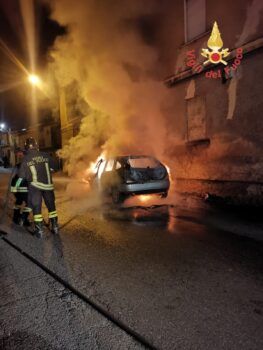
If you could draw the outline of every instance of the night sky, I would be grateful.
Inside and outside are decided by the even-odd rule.
[[[122,23],[122,27],[128,32],[129,28],[136,36],[138,32],[140,38],[145,46],[153,50],[158,58],[156,65],[147,73],[155,79],[162,81],[164,77],[163,67],[169,62],[173,62],[175,51],[171,49],[171,27],[173,32],[177,27],[174,23],[174,12],[173,8],[176,3],[174,0],[167,0],[159,1],[152,1],[158,9],[154,12],[150,13],[142,11],[137,16],[122,18],[125,23]],[[11,129],[20,129],[28,126],[30,119],[30,86],[27,81],[25,73],[20,69],[0,50],[1,54],[0,63],[0,121],[6,123]],[[26,37],[23,21],[21,14],[19,0],[0,0],[0,38],[12,51],[28,70],[30,69]],[[59,36],[67,34],[67,28],[61,26],[55,21],[50,19],[51,11],[48,4],[43,0],[33,0],[35,7],[35,20],[37,24],[36,32],[37,46],[37,65],[36,70],[40,76],[47,66],[48,62],[48,50],[53,46],[55,39]],[[123,9],[127,8],[126,3],[131,7],[132,1],[127,0],[126,2],[110,1],[98,3],[96,2],[92,5],[95,9],[95,16],[98,16],[98,22],[102,22],[101,13],[106,10],[111,10],[111,7],[118,6]],[[123,65],[130,75],[136,74],[136,69],[129,63],[123,61]],[[91,39],[97,41],[97,34],[96,31]],[[86,5],[85,1],[79,1],[80,5]],[[71,3],[68,0],[69,8],[70,12]],[[101,6],[104,10],[99,12]],[[72,6],[79,6],[73,3]],[[140,4],[139,0],[135,4]],[[122,41],[119,36],[118,41]],[[123,43],[124,48],[127,43]],[[144,67],[146,71],[149,67]],[[105,25],[107,27],[107,18]],[[135,48],[129,48],[130,51]],[[114,50],[111,56],[114,56]],[[91,54],[97,54],[92,51]]]
[[[29,121],[29,100],[28,87],[25,75],[6,55],[1,48],[0,69],[0,118],[1,122],[5,122],[10,128],[15,129],[26,127]],[[29,69],[29,59],[26,44],[26,38],[18,0],[0,0],[0,38],[12,51],[18,59],[22,62],[25,67]],[[36,32],[36,36],[38,41],[37,50],[37,70],[44,69],[47,62],[47,54],[48,50],[52,45],[56,37],[63,34],[67,31],[57,23],[49,18],[50,10],[47,5],[39,1],[35,1],[35,15],[37,25]]]

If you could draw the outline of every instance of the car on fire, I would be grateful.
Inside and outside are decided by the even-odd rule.
[[[120,203],[130,196],[145,194],[158,194],[163,198],[167,197],[170,185],[169,175],[165,166],[155,158],[151,156],[120,156],[99,160],[95,168],[96,170],[92,185],[98,186],[97,187],[102,194],[111,196],[113,203]]]

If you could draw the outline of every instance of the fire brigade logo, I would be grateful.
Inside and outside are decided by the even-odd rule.
[[[205,65],[209,63],[216,64],[222,63],[227,66],[227,62],[223,59],[230,55],[228,48],[222,49],[223,45],[223,42],[221,38],[221,35],[218,28],[217,22],[214,22],[213,28],[211,34],[211,35],[207,43],[207,45],[209,49],[202,49],[201,55],[208,59],[203,63]]]
[[[207,43],[208,49],[202,48],[201,55],[207,59],[204,63],[198,61],[196,49],[188,50],[186,54],[186,66],[191,68],[192,74],[198,74],[205,71],[205,77],[214,79],[221,78],[227,79],[233,77],[234,72],[236,71],[240,65],[243,58],[243,48],[241,47],[234,50],[230,53],[228,48],[223,48],[223,42],[218,27],[217,22],[214,22],[213,28],[209,39]],[[222,69],[219,65],[217,68],[213,67],[209,70],[210,66],[209,63],[215,65],[222,63],[226,66]],[[225,60],[224,60],[227,56],[229,63]]]

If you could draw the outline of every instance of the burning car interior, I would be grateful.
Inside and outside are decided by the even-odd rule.
[[[167,197],[170,185],[169,175],[165,166],[155,158],[150,156],[117,156],[119,157],[110,158],[106,160],[100,159],[96,166],[96,173],[92,181],[93,185],[97,187],[103,194],[107,194],[111,196],[113,203],[121,203],[126,199],[131,196],[145,194],[158,194],[163,198]]]

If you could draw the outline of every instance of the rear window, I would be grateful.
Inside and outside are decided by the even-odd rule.
[[[159,166],[160,164],[156,159],[149,157],[145,157],[141,158],[130,158],[128,161],[131,167],[134,168],[155,168]]]

